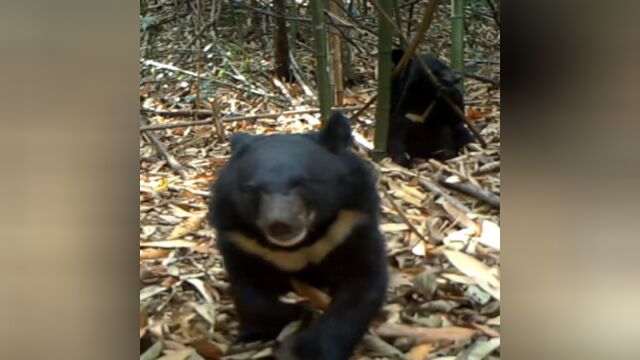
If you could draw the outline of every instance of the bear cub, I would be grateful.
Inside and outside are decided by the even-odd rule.
[[[431,82],[415,57],[407,65],[404,72],[391,83],[391,105],[390,126],[388,136],[388,152],[392,160],[396,163],[409,168],[414,157],[427,159],[432,158],[440,160],[446,160],[455,157],[464,145],[473,141],[473,136],[458,117]],[[455,85],[462,79],[444,63],[438,59],[428,54],[417,55],[424,62],[441,84],[444,92],[448,93],[460,109],[464,112],[463,101],[463,94]],[[395,48],[392,52],[392,64],[397,65],[404,54],[403,50]]]
[[[231,158],[220,171],[212,190],[209,219],[216,230],[218,247],[222,255],[230,283],[230,289],[240,324],[239,341],[250,341],[275,338],[286,324],[301,317],[303,311],[300,306],[279,301],[279,297],[292,290],[290,279],[296,279],[328,292],[333,300],[326,311],[307,328],[285,340],[275,352],[278,360],[347,360],[383,303],[388,283],[387,265],[384,242],[379,227],[380,202],[371,168],[349,148],[352,143],[351,130],[346,117],[335,111],[320,132],[255,136],[238,132],[231,137]]]

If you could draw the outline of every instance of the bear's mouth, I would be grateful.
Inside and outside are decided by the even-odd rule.
[[[262,225],[261,227],[266,238],[272,244],[282,247],[292,247],[304,241],[307,235],[315,217],[315,212],[309,213],[302,213],[293,218],[286,218],[280,217]]]
[[[272,235],[268,233],[266,235],[267,239],[272,243],[279,246],[286,247],[290,247],[298,244],[305,239],[308,232],[306,228],[302,228],[296,233],[284,236],[278,236]]]

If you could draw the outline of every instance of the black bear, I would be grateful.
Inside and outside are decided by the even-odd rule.
[[[240,322],[239,341],[248,341],[275,338],[284,326],[302,315],[302,307],[279,301],[280,296],[292,290],[290,280],[295,279],[328,291],[332,300],[325,313],[303,331],[285,340],[276,350],[278,360],[347,360],[384,301],[388,279],[384,241],[379,226],[380,201],[370,165],[351,151],[351,129],[345,116],[335,111],[320,132],[258,136],[236,133],[231,137],[231,157],[220,172],[212,190],[209,220],[216,229],[218,247],[221,252],[229,279],[231,293]]]
[[[391,105],[390,126],[388,136],[388,153],[393,161],[406,167],[410,167],[412,158],[435,158],[441,160],[446,160],[456,156],[463,145],[473,141],[473,136],[439,93],[419,64],[416,58],[410,60],[404,72],[391,83]],[[461,110],[463,109],[463,93],[455,86],[461,79],[446,64],[431,55],[418,55],[440,82],[444,91],[448,93]],[[393,49],[392,54],[392,61],[395,66],[404,55],[404,51],[400,49]]]

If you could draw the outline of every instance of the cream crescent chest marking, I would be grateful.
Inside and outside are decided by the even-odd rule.
[[[292,251],[275,250],[263,246],[254,239],[246,236],[239,232],[228,232],[229,237],[233,243],[245,252],[258,256],[284,271],[296,271],[301,270],[311,263],[318,264],[332,251],[343,242],[349,236],[353,229],[364,222],[366,215],[353,211],[344,210],[339,213],[337,218],[328,229],[324,236],[311,245]]]

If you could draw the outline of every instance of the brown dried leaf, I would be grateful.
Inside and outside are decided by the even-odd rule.
[[[199,355],[203,357],[207,360],[218,360],[223,356],[223,352],[218,345],[211,342],[205,339],[197,340],[190,343],[189,345],[195,349]]]
[[[499,300],[500,300],[500,281],[493,274],[489,267],[475,258],[462,252],[446,250],[445,249],[444,254],[453,265],[468,276],[474,279],[481,288]]]
[[[329,305],[332,299],[326,294],[320,290],[305,283],[292,278],[291,283],[296,293],[301,296],[306,298],[316,307],[322,310],[326,310]]]
[[[145,249],[140,249],[140,260],[147,260],[165,258],[171,251],[172,250],[153,248],[143,248]]]
[[[446,202],[442,203],[442,205],[445,210],[455,222],[459,222],[466,227],[471,228],[475,231],[476,234],[480,233],[480,226],[476,222],[471,219],[462,211],[458,208]]]
[[[189,278],[191,279],[185,279],[185,281],[189,283],[195,287],[205,300],[207,303],[211,304],[215,303],[213,297],[202,280],[193,278]]]
[[[178,280],[177,278],[170,276],[162,280],[162,281],[160,284],[160,285],[168,288],[175,284]]]
[[[405,223],[385,223],[387,224],[382,224],[380,227],[382,232],[399,232],[408,230],[411,228]]]
[[[157,285],[152,285],[142,289],[140,292],[140,301],[142,301],[154,296],[155,295],[165,291],[167,288],[163,286]]]
[[[186,219],[182,223],[175,227],[171,233],[167,238],[167,240],[172,240],[177,239],[189,234],[194,231],[199,230],[203,217],[191,217]]]
[[[403,272],[397,271],[392,271],[390,275],[389,283],[389,287],[390,289],[394,289],[403,286],[412,286],[413,284],[413,276],[409,274]]]
[[[416,346],[415,346],[411,349],[407,355],[412,360],[426,360],[428,355],[433,351],[435,347],[433,345],[429,344],[421,344]]]
[[[472,323],[473,326],[480,330],[487,335],[493,337],[500,337],[500,333],[496,330],[486,325],[476,323]]]

